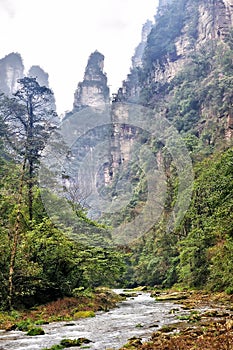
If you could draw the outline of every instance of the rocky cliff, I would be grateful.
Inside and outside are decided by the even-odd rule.
[[[123,165],[129,162],[136,138],[137,130],[131,125],[120,125],[121,115],[127,114],[127,106],[123,112],[121,106],[133,103],[146,106],[171,122],[182,136],[190,139],[189,147],[194,152],[199,149],[205,149],[208,154],[216,144],[229,143],[233,134],[233,110],[232,52],[233,46],[231,42],[230,35],[232,29],[233,7],[233,0],[177,0],[161,0],[155,18],[155,23],[147,36],[146,43],[143,39],[143,55],[140,51],[139,60],[134,56],[131,71],[116,95],[114,96],[112,117],[113,131],[111,154],[112,163],[110,169],[111,178],[109,183],[114,182],[114,177]]]
[[[96,51],[90,55],[86,68],[83,81],[79,83],[74,95],[74,99],[73,110],[77,111],[85,107],[94,107],[105,104],[109,103],[109,89],[107,85],[107,75],[103,72],[104,64],[104,56],[100,52]]]
[[[18,87],[18,79],[20,79],[27,75],[28,77],[32,77],[37,78],[38,83],[42,86],[45,86],[49,88],[49,76],[40,66],[36,65],[32,66],[29,70],[27,74],[25,72],[25,71],[21,55],[18,53],[11,53],[6,56],[0,60],[0,92],[2,92],[9,96],[13,95],[17,91]],[[51,98],[51,108],[56,111],[56,105],[54,95]]]
[[[37,65],[33,65],[29,70],[27,75],[30,77],[38,78],[37,79],[38,83],[42,86],[45,86],[49,88],[49,77],[48,73],[45,72],[41,67]]]
[[[0,91],[8,95],[12,94],[17,91],[17,80],[23,77],[24,75],[24,66],[20,54],[16,53],[10,53],[10,54],[6,56],[0,60]]]
[[[40,86],[45,86],[50,89],[49,84],[49,74],[43,70],[40,66],[36,65],[33,65],[29,70],[27,74],[28,77],[31,77],[36,78]],[[51,102],[51,107],[55,112],[56,110],[56,101],[54,95],[51,97],[50,104]]]
[[[146,45],[147,39],[149,34],[151,30],[153,25],[152,21],[149,21],[149,20],[143,25],[140,44],[136,47],[134,55],[132,58],[132,67],[134,68],[143,66],[143,56]]]
[[[43,86],[49,87],[49,75],[41,67],[37,65],[33,65],[29,70],[27,74],[25,74],[25,71],[22,58],[19,53],[10,53],[0,60],[0,91],[4,92],[5,94],[10,95],[14,93],[18,88],[17,84],[17,80],[24,77],[26,75],[29,77],[35,77],[40,85]]]
[[[233,0],[181,0],[177,1],[171,0],[160,0],[159,6],[155,18],[155,23],[147,37],[147,41],[144,45],[144,54],[139,64],[135,64],[135,58],[133,61],[133,68],[118,93],[117,100],[130,99],[134,102],[139,98],[139,85],[143,82],[143,89],[146,83],[170,81],[180,70],[192,51],[197,49],[205,43],[212,40],[216,40],[223,41],[231,29],[233,24]],[[143,68],[139,75],[135,69],[137,65]]]

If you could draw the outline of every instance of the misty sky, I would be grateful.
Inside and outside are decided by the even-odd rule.
[[[96,49],[105,55],[105,70],[107,74],[111,92],[115,92],[128,73],[134,49],[140,41],[141,29],[146,20],[154,17],[158,0],[0,0],[0,58],[11,52],[19,52],[22,56],[26,70],[32,65],[39,65],[50,75],[50,86],[54,91],[59,113],[72,109],[73,95],[79,81],[82,81],[84,72],[88,57]]]

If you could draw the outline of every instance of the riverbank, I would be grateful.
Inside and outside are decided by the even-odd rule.
[[[215,293],[213,294],[201,292],[176,292],[172,291],[167,293],[155,292],[151,292],[157,301],[175,301],[182,305],[183,310],[189,310],[189,314],[183,317],[178,317],[177,323],[169,324],[154,332],[149,341],[142,343],[140,338],[129,339],[128,343],[120,349],[123,350],[135,349],[142,350],[233,350],[233,296],[222,293]],[[176,309],[170,311],[176,313]]]
[[[106,288],[98,288],[93,292],[87,292],[84,294],[77,297],[68,297],[61,299],[42,305],[37,306],[29,310],[13,310],[9,312],[0,312],[0,329],[10,331],[19,328],[23,328],[26,330],[34,325],[41,325],[52,322],[65,321],[71,321],[78,318],[91,317],[95,316],[95,312],[100,311],[107,311],[115,307],[118,302],[119,302],[125,299],[123,297]]]

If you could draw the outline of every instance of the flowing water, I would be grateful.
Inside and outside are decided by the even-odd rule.
[[[129,298],[118,305],[118,307],[108,312],[98,312],[94,318],[79,319],[73,322],[56,322],[42,326],[46,335],[34,336],[27,336],[26,333],[19,331],[11,331],[9,332],[1,331],[0,336],[0,350],[37,350],[50,347],[55,344],[59,344],[62,339],[66,338],[73,339],[81,337],[85,337],[92,341],[90,344],[86,344],[83,347],[93,350],[118,349],[132,337],[141,337],[143,341],[149,338],[152,333],[166,324],[178,321],[174,315],[170,313],[171,309],[178,308],[182,314],[185,313],[180,306],[170,302],[157,302],[147,293],[142,293],[133,298]],[[78,349],[76,346],[68,349]]]

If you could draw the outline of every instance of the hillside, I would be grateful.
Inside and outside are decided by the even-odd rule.
[[[197,288],[201,287],[232,292],[232,280],[229,275],[232,258],[232,175],[233,89],[233,42],[232,19],[233,3],[226,1],[180,1],[161,1],[152,29],[148,36],[141,62],[138,66],[133,65],[130,73],[114,98],[112,121],[116,122],[112,153],[111,173],[119,177],[118,169],[123,169],[122,178],[130,178],[135,184],[131,200],[126,208],[112,215],[111,219],[116,224],[123,223],[120,227],[135,220],[134,217],[142,213],[149,197],[144,165],[143,171],[134,167],[138,164],[137,152],[133,150],[133,139],[145,145],[154,157],[157,169],[165,176],[159,180],[160,192],[155,193],[160,196],[162,191],[166,192],[160,217],[157,209],[154,213],[154,225],[145,232],[143,224],[136,228],[142,231],[134,235],[140,239],[133,240],[131,245],[132,255],[129,261],[128,278],[131,286],[145,284],[169,287],[175,284]],[[137,120],[130,116],[128,106],[139,105],[145,106],[144,112],[150,110],[150,114],[157,132],[138,131]],[[182,173],[179,167],[181,161],[187,168],[191,163],[185,163],[183,148],[183,160],[174,153],[169,138],[173,138],[174,145],[183,144],[188,152],[195,177],[190,185],[191,171],[186,172],[186,188],[182,188]],[[117,127],[124,113],[128,115],[122,119],[127,126]],[[192,187],[192,199],[184,192]],[[176,223],[172,230],[167,228],[171,220]],[[164,132],[161,132],[159,123],[163,123]],[[116,184],[113,177],[112,183],[113,189]],[[166,181],[166,190],[161,182]],[[174,133],[173,126],[178,132]]]
[[[74,96],[73,110],[67,113],[59,126],[56,113],[53,92],[47,87],[48,75],[37,66],[33,67],[29,76],[24,76],[20,54],[9,55],[16,64],[15,71],[3,58],[0,63],[3,81],[0,85],[3,92],[0,96],[0,156],[1,170],[0,189],[1,205],[0,304],[5,309],[29,307],[48,301],[85,294],[100,286],[131,286],[145,285],[161,287],[198,288],[233,293],[232,265],[233,243],[232,205],[233,163],[232,135],[233,131],[233,2],[229,0],[162,0],[159,5],[154,24],[148,21],[143,28],[142,41],[136,49],[128,76],[110,102],[107,76],[104,72],[104,57],[98,50],[90,55],[82,82],[78,83]],[[41,75],[42,87],[37,80],[35,75]],[[20,77],[16,92],[16,79]]]

